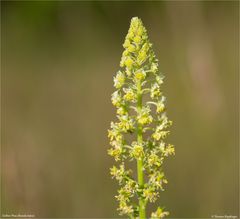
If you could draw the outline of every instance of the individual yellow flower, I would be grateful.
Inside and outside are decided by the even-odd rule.
[[[145,62],[145,61],[148,57],[147,53],[149,49],[149,47],[150,47],[148,42],[146,42],[142,47],[138,54],[137,59],[138,64],[140,65]]]
[[[140,43],[141,41],[141,37],[137,35],[137,36],[134,37],[133,41],[136,43]]]
[[[119,92],[117,91],[115,91],[112,95],[112,99],[111,97],[112,103],[113,105],[118,107],[121,106],[122,102],[122,98]]]
[[[167,135],[171,132],[167,131],[160,131],[156,130],[152,135],[153,138],[158,141],[161,139],[163,139],[167,137]]]
[[[154,83],[151,87],[151,91],[150,95],[152,99],[159,97],[161,94],[159,85],[156,83]]]
[[[151,71],[154,73],[156,73],[158,69],[158,64],[156,63],[152,63],[151,66]]]
[[[121,164],[118,169],[116,166],[114,166],[111,168],[110,169],[110,173],[114,179],[115,177],[117,181],[118,180],[120,183],[123,182],[124,179],[127,175],[129,171],[126,171],[125,168],[124,164]]]
[[[130,70],[132,67],[134,62],[129,56],[125,61],[124,63],[126,67],[128,67]]]
[[[136,47],[134,45],[130,44],[128,48],[129,53],[130,52],[134,52],[136,49]]]
[[[161,161],[158,155],[153,152],[152,151],[148,158],[148,163],[149,167],[155,166],[159,166],[158,167],[161,165]]]
[[[168,145],[165,149],[164,154],[165,156],[174,155],[175,153],[175,149],[173,145],[169,144]]]
[[[134,33],[130,30],[130,31],[127,35],[128,40],[129,39],[132,39],[134,37]]]
[[[123,72],[119,71],[118,72],[116,76],[115,78],[114,76],[114,85],[117,89],[121,88],[124,84],[125,80],[125,76]]]
[[[149,107],[148,106],[143,108],[142,108],[137,117],[137,120],[139,124],[143,125],[147,125],[151,123],[152,123],[153,119],[154,118],[150,115],[150,111],[151,111]]]
[[[157,170],[157,171],[154,172],[150,174],[149,178],[149,182],[154,188],[159,189],[163,191],[164,191],[163,184],[167,184],[167,180],[165,178],[164,173]]]
[[[124,48],[128,48],[129,46],[130,44],[131,46],[131,41],[130,43],[129,39],[126,39],[123,45]]]
[[[136,100],[137,96],[133,89],[129,88],[125,88],[127,89],[124,89],[125,95],[123,97],[124,100],[129,101],[136,102]]]
[[[137,60],[138,64],[140,65],[146,60],[147,56],[146,52],[144,51],[140,51],[138,55]]]
[[[143,190],[143,195],[146,199],[146,201],[155,202],[159,194],[153,187],[149,187]]]
[[[129,215],[129,214],[133,213],[133,206],[129,205],[127,205],[127,203],[123,201],[121,202],[120,203],[118,210],[120,211],[120,215],[124,215],[125,214]]]
[[[151,214],[151,218],[154,219],[161,219],[169,215],[169,212],[163,210],[162,208],[158,207],[156,211]]]
[[[131,118],[127,115],[121,115],[123,116],[118,116],[118,117],[120,121],[118,124],[119,129],[123,131],[124,132],[131,132],[134,128],[134,122],[132,118]]]
[[[136,81],[141,81],[145,79],[146,75],[145,71],[141,70],[139,71],[138,71],[134,73],[134,77]]]
[[[163,76],[156,76],[156,81],[159,85],[163,84]]]
[[[121,147],[117,147],[115,148],[110,148],[108,151],[108,153],[109,155],[114,157],[116,161],[119,161],[120,159],[120,157],[122,153],[122,148]]]
[[[160,101],[156,103],[158,104],[155,106],[157,106],[156,111],[158,113],[160,113],[164,111],[165,107],[165,105],[161,102]]]
[[[120,115],[126,115],[127,113],[126,109],[123,107],[119,107],[117,110],[117,114]]]
[[[143,159],[141,158],[145,155],[144,154],[143,146],[138,144],[137,142],[133,142],[132,144],[132,148],[130,152],[130,155],[135,158],[138,159]]]
[[[137,30],[137,35],[142,36],[144,32],[144,30],[143,26],[139,26]]]

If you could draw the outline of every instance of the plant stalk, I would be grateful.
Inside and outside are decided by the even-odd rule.
[[[137,167],[138,179],[138,183],[141,189],[142,188],[144,187],[144,180],[143,165],[143,161],[142,159],[138,159],[137,162]],[[146,214],[145,203],[142,197],[139,197],[139,219],[144,219],[146,218]],[[138,113],[141,111],[142,107],[142,96],[141,83],[138,83],[138,96],[137,107]],[[138,144],[142,145],[143,138],[142,125],[140,124],[138,124],[137,134],[137,138]]]

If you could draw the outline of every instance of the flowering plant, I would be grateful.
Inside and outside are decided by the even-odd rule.
[[[114,86],[116,90],[112,95],[112,103],[117,109],[117,114],[118,122],[111,122],[111,128],[108,132],[111,148],[107,151],[119,164],[117,167],[113,166],[110,170],[111,175],[118,181],[121,187],[118,191],[116,198],[119,202],[119,206],[118,210],[120,215],[127,215],[131,218],[138,218],[142,219],[146,218],[146,208],[147,204],[156,202],[159,196],[159,192],[164,190],[164,186],[167,182],[162,169],[162,165],[165,158],[175,153],[173,145],[165,143],[165,140],[169,133],[168,129],[172,123],[168,118],[165,111],[165,99],[160,88],[163,82],[163,75],[158,73],[158,62],[152,49],[152,45],[149,41],[146,30],[140,18],[134,17],[131,21],[130,27],[123,46],[125,49],[120,64],[121,69],[114,78]],[[170,214],[161,207],[158,207],[156,211],[151,214],[151,218],[162,218]],[[127,165],[132,161],[136,161],[137,165],[137,176],[134,178],[134,173]],[[137,199],[138,203],[133,202]]]

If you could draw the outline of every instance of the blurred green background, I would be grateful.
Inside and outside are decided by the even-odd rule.
[[[160,70],[165,73],[166,78],[163,90],[167,97],[168,115],[174,122],[169,141],[176,146],[176,156],[168,159],[165,164],[165,172],[169,183],[160,198],[160,204],[165,206],[171,213],[171,217],[180,218],[207,218],[213,215],[238,215],[238,78],[239,3],[235,1],[212,1],[197,2],[185,1],[150,2],[68,1],[1,1],[1,48],[2,54],[1,95],[2,124],[1,135],[1,208],[2,214],[33,214],[37,217],[94,217],[103,218],[118,217],[116,210],[117,204],[114,198],[118,186],[115,180],[110,179],[109,168],[115,162],[107,154],[108,145],[107,132],[111,121],[115,119],[115,110],[111,103],[110,98],[113,91],[113,76],[119,68],[123,41],[128,30],[131,17],[139,16],[143,21],[160,62]]]

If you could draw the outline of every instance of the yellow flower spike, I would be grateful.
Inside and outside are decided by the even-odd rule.
[[[118,210],[120,215],[124,215],[133,218],[143,219],[150,218],[146,211],[147,205],[152,202],[154,202],[158,199],[160,191],[164,191],[164,186],[167,182],[162,171],[162,165],[165,158],[175,153],[174,148],[171,144],[166,144],[166,138],[170,132],[168,129],[171,123],[166,115],[165,98],[160,90],[163,80],[163,75],[158,73],[158,61],[155,56],[152,45],[149,41],[146,29],[143,24],[140,18],[133,17],[128,32],[123,45],[124,49],[120,63],[121,69],[114,78],[114,85],[116,90],[112,95],[112,103],[117,109],[117,122],[112,123],[108,135],[111,147],[107,153],[114,158],[116,162],[121,162],[120,168],[114,167],[111,170],[111,175],[119,182],[120,188],[116,197],[119,204]],[[152,213],[152,217],[160,219],[168,214],[159,207],[157,211]],[[125,168],[127,161],[135,161],[137,173],[133,174],[131,169],[127,170]]]

